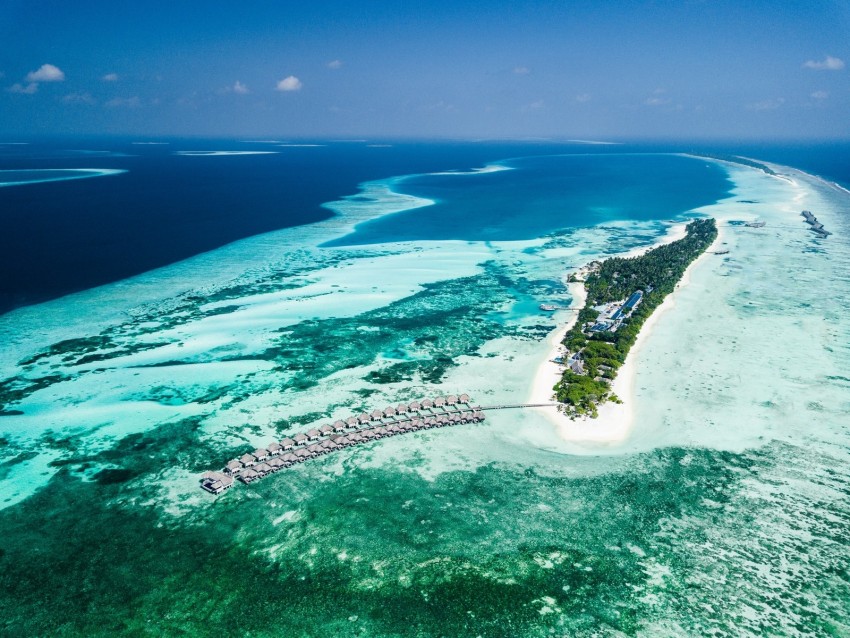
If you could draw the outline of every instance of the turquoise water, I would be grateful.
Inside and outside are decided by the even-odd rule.
[[[847,195],[794,173],[796,186],[752,169],[673,157],[684,179],[671,194],[661,174],[651,190],[632,190],[624,161],[651,167],[655,156],[612,159],[622,180],[602,180],[610,198],[574,189],[555,201],[561,159],[536,159],[528,170],[379,180],[326,205],[338,215],[318,224],[268,233],[143,276],[1,316],[0,455],[0,628],[16,635],[138,635],[531,636],[847,635],[849,626],[850,402],[846,263],[850,255]],[[439,392],[467,392],[482,403],[523,402],[537,366],[549,353],[544,341],[569,313],[541,314],[537,303],[570,304],[563,279],[570,270],[593,259],[653,243],[670,228],[665,220],[701,214],[718,216],[730,253],[701,263],[640,352],[633,435],[622,445],[581,447],[560,439],[550,422],[530,411],[491,412],[483,425],[440,429],[351,448],[214,498],[197,489],[197,475],[256,445],[305,429],[308,424]],[[482,241],[458,235],[388,243],[388,232],[418,218],[441,229],[440,217],[487,198],[503,207],[494,229],[526,233],[523,240]],[[563,210],[578,210],[577,201],[601,209],[596,223],[553,226]],[[810,207],[836,234],[823,242],[804,229],[797,208]],[[512,196],[507,183],[540,174],[541,201],[525,210],[529,183]],[[570,165],[593,174],[604,162],[591,156]],[[704,187],[685,194],[688,175],[704,172]],[[751,218],[768,222],[761,231],[727,223]],[[364,231],[383,243],[351,241]],[[525,226],[534,209],[546,218]],[[464,200],[468,184],[479,193]]]
[[[700,159],[660,154],[639,156],[610,154],[606,155],[570,155],[524,158],[498,162],[499,166],[511,169],[480,173],[465,172],[418,175],[388,181],[393,190],[435,202],[432,206],[382,217],[359,224],[354,233],[332,241],[328,245],[335,246],[425,240],[513,241],[533,239],[563,228],[588,227],[615,221],[639,221],[675,218],[692,209],[719,199],[728,193],[729,183],[722,168]]]

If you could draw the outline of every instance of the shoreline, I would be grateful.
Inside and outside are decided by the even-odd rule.
[[[634,399],[636,375],[635,356],[641,349],[660,316],[675,305],[675,294],[689,283],[692,269],[714,251],[723,241],[725,235],[718,224],[718,235],[714,242],[696,259],[688,266],[675,288],[645,322],[623,365],[611,385],[611,392],[621,399],[621,404],[608,400],[598,407],[598,417],[592,418],[587,416],[571,419],[559,411],[557,407],[542,407],[534,408],[554,425],[559,437],[568,443],[616,445],[623,442],[631,432],[634,421]],[[562,366],[553,362],[554,358],[562,354],[563,350],[562,340],[577,320],[578,312],[584,305],[587,295],[583,281],[569,284],[568,289],[574,300],[569,309],[574,316],[547,339],[551,348],[547,357],[538,367],[529,396],[528,403],[547,403],[553,400],[553,386],[561,377]],[[687,221],[671,226],[666,234],[656,242],[648,246],[634,249],[616,257],[630,258],[640,256],[655,248],[685,238]],[[574,274],[581,276],[589,265],[584,265]]]

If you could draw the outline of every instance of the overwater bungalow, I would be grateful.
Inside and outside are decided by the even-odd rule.
[[[227,463],[225,470],[231,476],[236,474],[244,468],[243,464],[238,460],[232,460]]]
[[[405,403],[401,403],[396,406],[396,409],[397,413],[402,414],[407,413],[409,408],[407,404]]]
[[[297,433],[293,438],[294,441],[296,445],[303,445],[309,441],[308,436],[303,433]]]
[[[438,397],[434,399],[434,406],[437,407],[442,407],[446,405],[446,398],[444,397]]]
[[[317,429],[314,428],[309,430],[306,433],[307,438],[312,441],[319,439],[321,436],[321,432]]]
[[[254,456],[246,453],[238,459],[243,465],[245,467],[250,467],[256,464],[256,460]]]
[[[281,448],[285,451],[290,450],[295,446],[295,441],[291,438],[286,438],[280,441]]]
[[[419,411],[422,407],[420,402],[415,400],[409,403],[409,410],[412,411]]]
[[[336,442],[338,446],[343,447],[351,445],[352,443],[348,437],[344,436],[343,436],[336,439]]]
[[[388,406],[390,407],[385,408],[383,412],[383,416],[386,417],[391,417],[395,416],[397,412],[395,408],[392,406]]]
[[[282,458],[278,456],[270,460],[268,464],[272,469],[272,471],[277,471],[284,467],[284,463]]]
[[[296,451],[295,451],[294,455],[299,461],[303,461],[311,456],[311,454],[306,448],[302,448]]]
[[[455,405],[458,401],[458,397],[454,395],[450,395],[446,397],[446,403],[449,405]]]
[[[363,413],[365,414],[361,414],[358,418],[359,425],[363,426],[368,424],[372,421],[372,417],[371,417],[367,414]]]
[[[340,446],[336,442],[330,439],[328,439],[320,443],[321,447],[325,448],[329,452],[337,449]]]
[[[347,427],[352,428],[356,427],[358,424],[358,419],[355,417],[349,417],[346,421]]]
[[[371,415],[370,415],[372,420],[379,420],[383,418],[383,412],[377,409],[372,411]]]
[[[335,432],[340,432],[344,431],[346,427],[346,423],[342,420],[338,420],[333,423],[333,428]]]
[[[261,462],[269,458],[269,451],[264,448],[257,448],[252,454],[257,462]]]
[[[314,456],[322,454],[326,451],[318,443],[314,443],[306,447],[306,451]]]
[[[259,473],[252,468],[244,470],[240,473],[239,478],[241,481],[247,484],[261,477],[260,476]]]
[[[285,453],[281,458],[284,467],[288,467],[293,464],[298,462],[298,458],[295,454],[291,453]]]
[[[458,402],[462,404],[468,404],[470,400],[470,398],[468,394],[461,394],[458,398]]]
[[[329,424],[324,424],[318,429],[325,435],[327,435],[333,432],[334,430],[333,426]]]
[[[220,472],[208,471],[203,474],[201,480],[201,487],[207,491],[217,495],[233,486],[234,480],[231,476]]]
[[[254,469],[260,476],[264,476],[272,472],[271,466],[267,462],[262,462],[255,466]]]
[[[348,437],[351,442],[356,443],[363,441],[363,438],[361,432],[357,431],[352,433]]]
[[[424,409],[429,409],[433,407],[434,407],[434,403],[435,402],[430,399],[424,399],[421,403],[421,408]]]
[[[268,453],[269,451],[270,456],[275,456],[279,455],[282,450],[282,446],[277,442],[273,442],[267,447]]]

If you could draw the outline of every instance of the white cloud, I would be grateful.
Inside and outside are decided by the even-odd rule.
[[[660,106],[665,105],[670,103],[669,99],[656,96],[652,97],[646,99],[644,103],[649,106]]]
[[[518,66],[513,69],[513,73],[519,75],[526,75],[530,73],[531,72],[529,68],[524,66]]]
[[[785,98],[779,97],[781,98],[769,99],[746,105],[748,109],[756,111],[761,111],[774,110],[780,108],[785,102]]]
[[[20,83],[16,83],[11,86],[7,90],[12,93],[23,94],[33,94],[37,92],[38,88],[38,83],[32,82],[25,86]]]
[[[65,74],[57,67],[51,64],[43,64],[38,70],[30,72],[26,77],[26,81],[32,83],[65,81]]]
[[[525,112],[532,111],[537,111],[546,108],[546,103],[542,100],[537,100],[521,107],[521,111]]]
[[[74,93],[66,95],[62,98],[62,102],[68,104],[77,104],[92,105],[96,103],[95,99],[88,93],[84,92],[85,93]]]
[[[119,107],[130,108],[136,108],[141,106],[141,102],[140,97],[134,96],[129,98],[114,98],[105,103],[107,107],[115,108]]]
[[[587,93],[583,93],[576,96],[575,99],[576,102],[583,103],[589,102],[592,98],[591,94]]]
[[[235,93],[242,95],[249,93],[249,90],[247,86],[242,84],[238,79],[230,89]]]
[[[803,67],[816,70],[841,70],[846,66],[842,59],[827,55],[824,60],[820,61],[814,60],[809,60],[804,63]]]
[[[303,86],[301,81],[297,77],[290,75],[283,79],[278,82],[276,86],[276,90],[285,92],[296,91],[300,90]]]
[[[114,73],[109,73],[101,77],[102,81],[109,82],[114,82],[118,81],[119,77],[118,74],[113,72]]]
[[[336,59],[329,62],[328,61],[327,67],[335,70],[340,68],[343,66],[343,62],[338,59]]]
[[[823,90],[819,90],[814,92],[810,95],[811,98],[817,100],[826,100],[829,96],[829,92]]]

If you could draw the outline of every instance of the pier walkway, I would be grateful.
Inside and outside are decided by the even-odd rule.
[[[514,409],[523,408],[546,407],[556,407],[560,404],[552,402],[554,403],[541,403],[519,404],[499,405],[478,407],[478,409],[482,411],[489,410]]]

